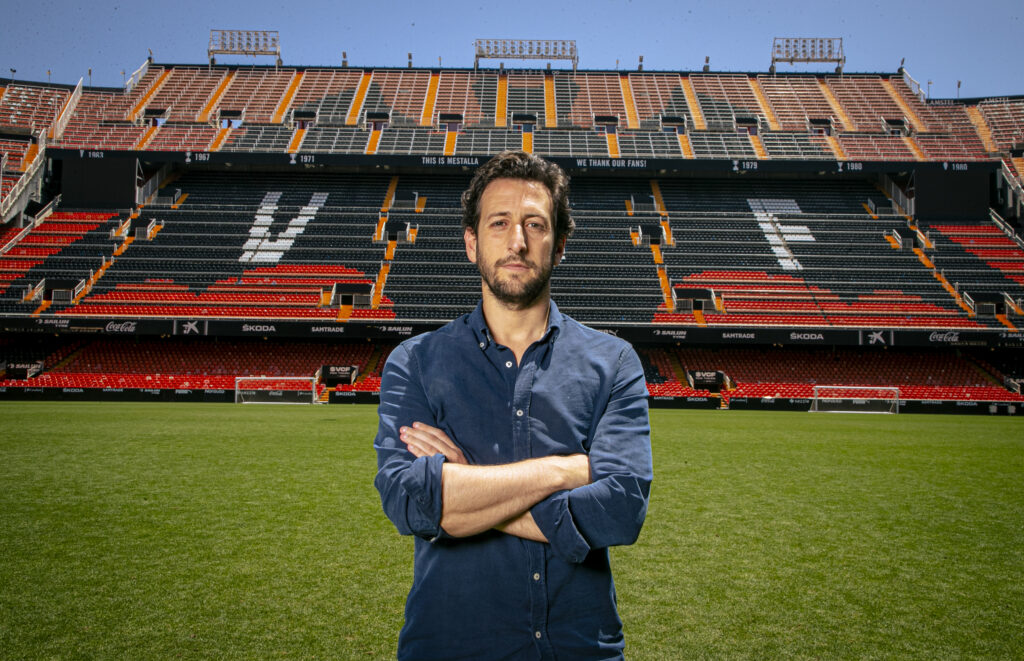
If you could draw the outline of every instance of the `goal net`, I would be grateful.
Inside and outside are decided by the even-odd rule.
[[[813,387],[813,396],[810,411],[815,412],[889,413],[895,414],[899,413],[900,397],[899,387],[828,385],[818,385]]]
[[[318,380],[316,376],[300,377],[283,377],[247,376],[235,378],[235,403],[294,404],[312,404],[319,403]]]

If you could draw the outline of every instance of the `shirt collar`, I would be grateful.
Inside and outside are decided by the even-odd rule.
[[[482,299],[468,316],[467,323],[472,331],[477,342],[481,349],[487,348],[493,341],[482,310]],[[549,299],[550,310],[546,332],[539,342],[544,343],[555,339],[561,331],[564,318],[555,302]]]

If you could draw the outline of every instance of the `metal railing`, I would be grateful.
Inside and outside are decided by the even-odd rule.
[[[915,200],[908,197],[900,187],[887,175],[881,176],[881,183],[885,191],[889,196],[899,207],[903,212],[912,217],[915,217]]]
[[[1004,159],[1001,163],[1001,169],[1003,177],[1013,193],[1017,196],[1019,200],[1024,200],[1024,189],[1020,182],[1007,165]]]
[[[35,228],[42,223],[45,219],[60,202],[61,196],[58,195],[44,207],[37,214],[32,222],[24,227],[18,234],[13,237],[6,243],[0,247],[0,255],[4,254],[17,245],[17,243]]]
[[[0,255],[4,254],[12,248],[33,229],[43,222],[60,202],[61,197],[59,194],[37,213],[32,223],[23,227],[21,231],[0,247]]]
[[[170,172],[171,168],[171,164],[166,164],[152,177],[141,186],[136,188],[136,204],[143,204],[158,189],[160,185],[166,178]]]
[[[907,84],[913,94],[922,102],[926,102],[927,98],[925,93],[921,88],[920,84],[913,78],[904,69],[902,73],[904,82]]]
[[[83,89],[83,79],[80,78],[77,85],[60,114],[50,128],[48,135],[51,140],[59,140],[71,119],[78,104],[81,98]]]
[[[38,151],[32,163],[29,167],[22,175],[11,190],[0,202],[0,221],[6,218],[7,215],[31,184],[33,180],[39,172],[45,159],[45,154],[46,144],[45,133],[40,133],[38,140]]]
[[[989,210],[990,218],[1017,246],[1024,250],[1024,240],[1015,232],[1014,228],[1007,223],[995,210],[990,208]]]
[[[40,222],[52,213],[55,208],[59,206],[63,195],[58,194],[45,205],[36,215],[37,222]]]
[[[1000,293],[1002,293],[1007,309],[1008,315],[1011,309],[1015,314],[1024,307],[1024,297],[1020,297],[1015,300],[1012,295],[1005,291]]]
[[[148,58],[131,76],[125,83],[125,94],[130,94],[134,88],[142,79],[148,71],[150,65],[150,61]]]

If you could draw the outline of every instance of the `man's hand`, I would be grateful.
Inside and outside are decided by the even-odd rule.
[[[440,429],[415,421],[411,427],[401,427],[399,431],[401,441],[405,443],[411,453],[416,457],[431,456],[437,454],[443,454],[448,462],[459,464],[468,464],[460,448]]]

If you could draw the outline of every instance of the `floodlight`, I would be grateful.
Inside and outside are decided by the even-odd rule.
[[[492,59],[510,57],[514,59],[563,59],[572,61],[574,72],[578,64],[578,57],[575,40],[539,40],[517,39],[477,39],[474,44],[475,59],[474,67],[478,66],[480,59],[488,58]]]

